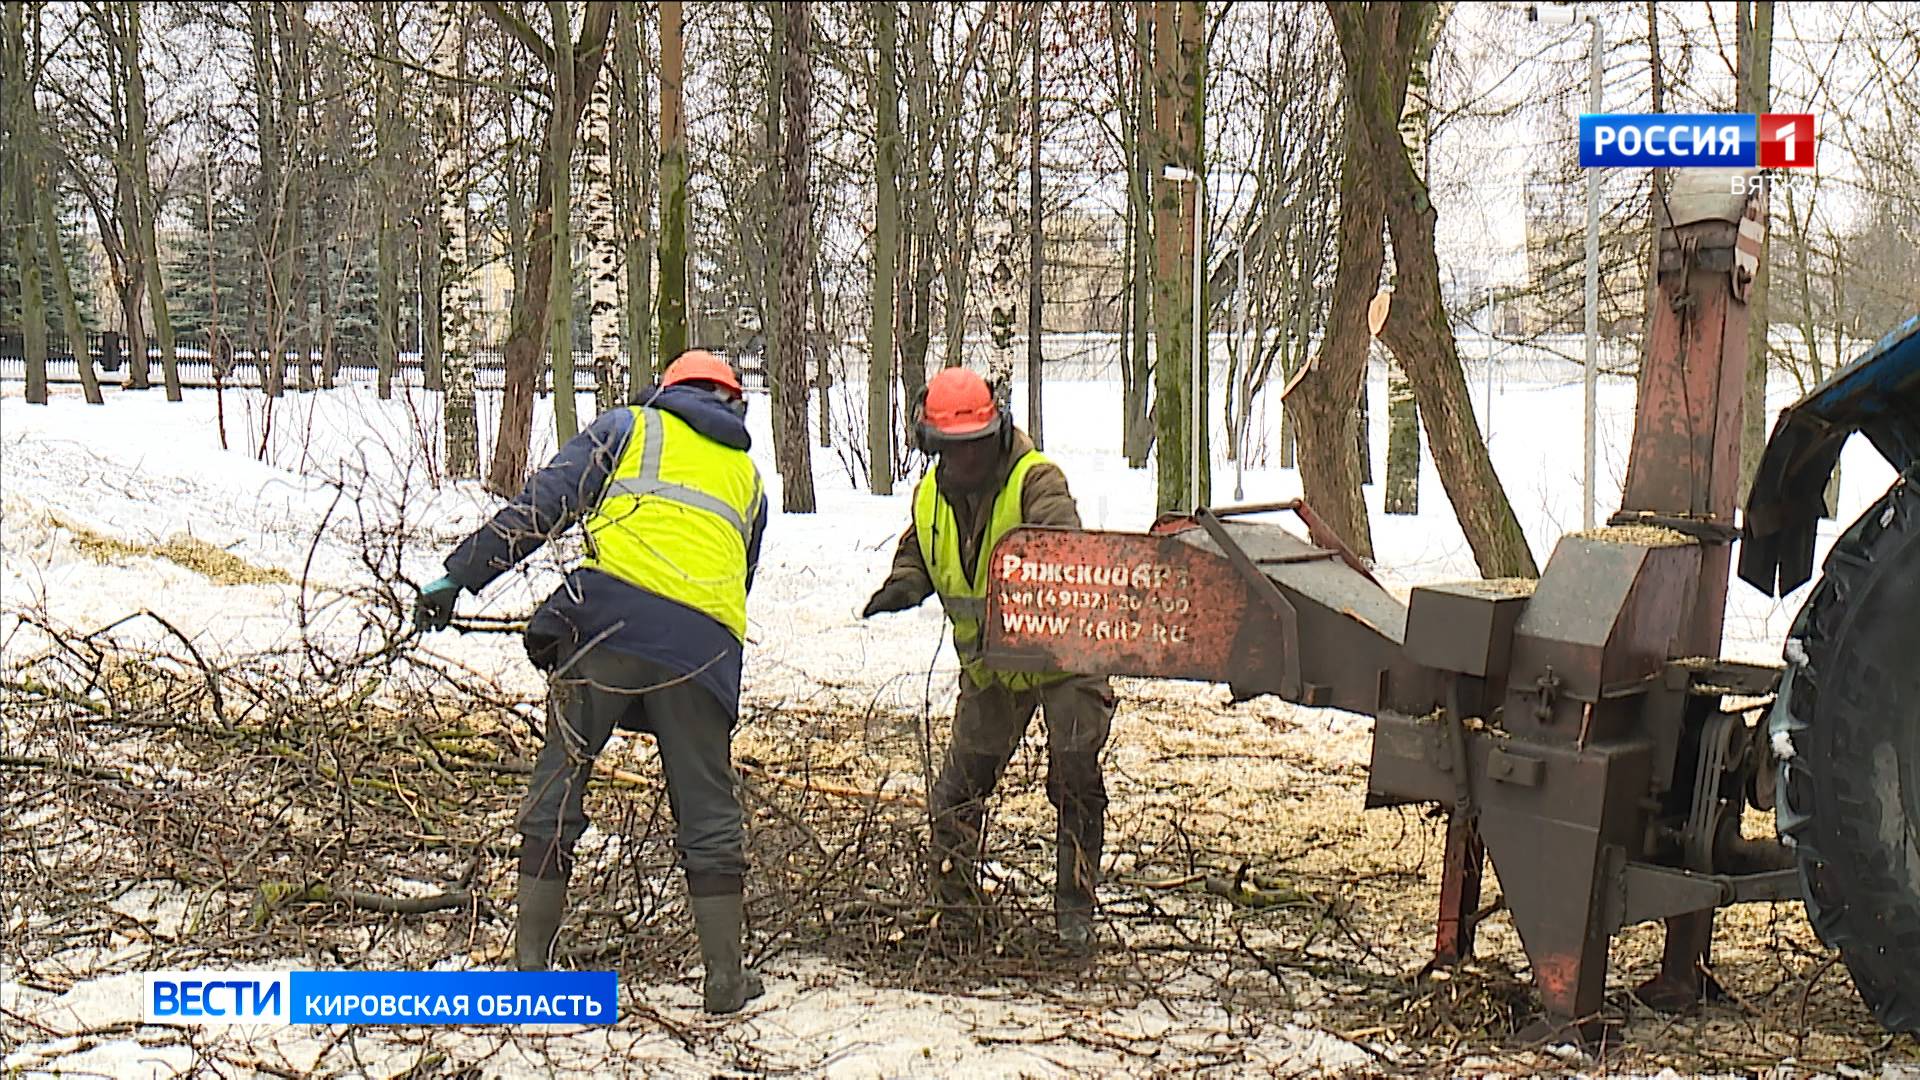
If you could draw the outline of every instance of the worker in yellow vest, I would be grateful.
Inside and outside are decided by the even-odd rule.
[[[460,591],[477,592],[578,520],[584,527],[587,555],[530,619],[525,641],[534,664],[550,673],[551,698],[547,730],[517,822],[522,837],[515,960],[522,971],[547,968],[562,919],[575,847],[588,825],[583,800],[594,761],[616,728],[651,733],[656,740],[677,830],[676,844],[705,967],[704,1000],[708,1012],[731,1013],[762,992],[760,980],[742,966],[744,832],[729,744],[738,711],[748,593],[767,518],[760,475],[750,457],[745,398],[729,363],[697,349],[675,359],[658,385],[636,393],[633,405],[603,413],[528,481],[523,491],[445,559],[446,576],[424,588],[415,615],[422,630],[448,627]]]
[[[999,538],[1020,525],[1080,527],[1079,514],[1063,473],[1017,429],[978,373],[949,367],[930,380],[917,418],[916,439],[938,463],[916,486],[912,523],[900,537],[890,575],[866,606],[862,617],[910,609],[937,592],[947,616],[961,667],[952,738],[931,796],[933,811],[931,872],[935,904],[963,917],[979,905],[976,865],[982,840],[984,805],[1037,710],[1044,713],[1049,739],[1047,793],[1058,814],[1055,896],[1056,929],[1063,944],[1077,953],[1090,950],[1107,800],[1099,757],[1109,733],[1115,698],[1106,677],[997,670],[981,658],[988,558]]]

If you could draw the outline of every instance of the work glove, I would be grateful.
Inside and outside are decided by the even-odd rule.
[[[415,628],[422,632],[443,630],[449,627],[454,613],[455,603],[462,589],[461,585],[449,576],[443,576],[422,589],[416,603],[414,614]]]
[[[877,614],[908,610],[918,605],[924,598],[907,582],[895,582],[884,586],[871,597],[862,613],[862,618],[869,618]]]

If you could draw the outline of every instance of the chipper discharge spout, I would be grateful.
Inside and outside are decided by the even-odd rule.
[[[1480,581],[1416,587],[1402,604],[1301,504],[1213,510],[1165,521],[1150,535],[1028,528],[1009,534],[990,557],[987,650],[997,665],[1227,682],[1238,698],[1263,694],[1375,716],[1367,805],[1441,804],[1450,816],[1436,935],[1436,960],[1453,963],[1471,952],[1483,857],[1491,856],[1542,999],[1545,1036],[1588,1023],[1601,1011],[1610,937],[1625,925],[1666,918],[1670,939],[1662,972],[1641,994],[1666,1007],[1697,1002],[1714,909],[1727,904],[1798,896],[1798,879],[1781,845],[1740,836],[1742,807],[1771,805],[1769,744],[1757,719],[1777,687],[1779,670],[1716,660],[1728,580],[1747,331],[1746,296],[1765,196],[1734,196],[1727,172],[1701,170],[1678,181],[1662,231],[1652,351],[1643,374],[1623,508],[1606,528],[1562,538],[1538,581]],[[1290,508],[1307,524],[1307,539],[1250,515]]]

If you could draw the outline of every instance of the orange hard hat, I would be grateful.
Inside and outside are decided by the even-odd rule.
[[[935,435],[949,439],[967,439],[986,435],[998,430],[999,411],[986,381],[978,374],[966,368],[955,367],[943,369],[927,382],[923,411],[924,421]]]
[[[706,381],[725,388],[737,396],[742,394],[742,389],[734,370],[728,362],[712,352],[697,349],[684,352],[667,367],[662,380],[662,387],[690,381]]]

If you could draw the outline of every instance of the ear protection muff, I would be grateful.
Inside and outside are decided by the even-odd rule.
[[[916,394],[910,410],[911,430],[914,448],[924,455],[931,457],[935,455],[933,433],[925,419],[925,403],[928,391],[924,382]]]

